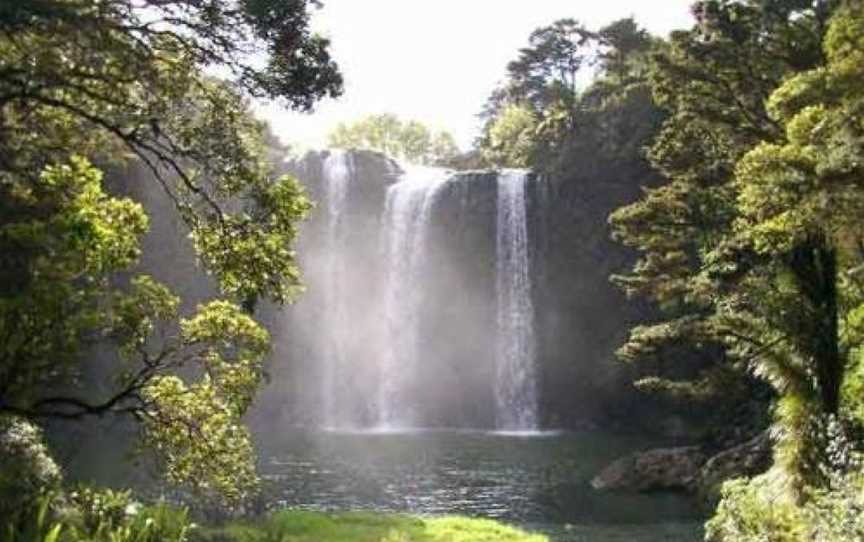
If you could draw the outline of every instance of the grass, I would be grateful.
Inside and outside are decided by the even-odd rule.
[[[244,522],[231,524],[217,529],[201,528],[191,539],[195,542],[550,542],[546,536],[526,532],[491,520],[456,517],[427,518],[369,513],[326,513],[291,511],[284,511],[273,514],[264,521],[254,523]]]

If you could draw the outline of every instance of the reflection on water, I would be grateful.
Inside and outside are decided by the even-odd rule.
[[[693,502],[680,495],[622,495],[593,492],[587,481],[609,461],[640,446],[635,440],[594,433],[571,434],[545,433],[532,435],[461,431],[435,431],[352,433],[291,431],[276,440],[268,434],[262,471],[277,489],[274,505],[316,510],[370,510],[434,515],[457,514],[494,518],[549,532],[556,540],[579,541],[689,541],[701,539],[698,515]]]

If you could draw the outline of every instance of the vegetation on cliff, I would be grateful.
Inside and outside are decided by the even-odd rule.
[[[449,132],[433,130],[417,120],[404,121],[395,115],[386,113],[366,116],[352,123],[339,123],[328,136],[328,144],[330,148],[369,150],[381,152],[392,158],[404,160],[410,163],[425,165],[446,165],[458,155],[459,150],[453,137]]]

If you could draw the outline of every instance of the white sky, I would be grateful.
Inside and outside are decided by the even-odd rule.
[[[345,92],[340,99],[320,102],[312,114],[293,113],[274,105],[259,106],[259,114],[273,125],[275,132],[285,141],[301,148],[325,147],[327,134],[339,121],[352,121],[366,114],[389,112],[406,119],[416,119],[432,127],[450,131],[465,150],[469,148],[478,128],[476,116],[491,91],[504,76],[507,63],[516,56],[519,48],[525,46],[532,30],[561,18],[573,17],[593,30],[620,18],[632,16],[653,34],[666,35],[671,29],[690,27],[689,0],[324,0],[324,7],[313,16],[313,28],[332,39],[332,52],[345,78]]]

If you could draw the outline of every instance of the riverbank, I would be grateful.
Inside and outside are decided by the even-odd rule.
[[[424,518],[402,515],[371,513],[328,513],[297,511],[280,511],[260,521],[240,521],[217,528],[201,527],[194,531],[191,542],[261,542],[277,540],[281,542],[490,542],[550,542],[546,535],[534,534],[490,520],[459,517]]]

